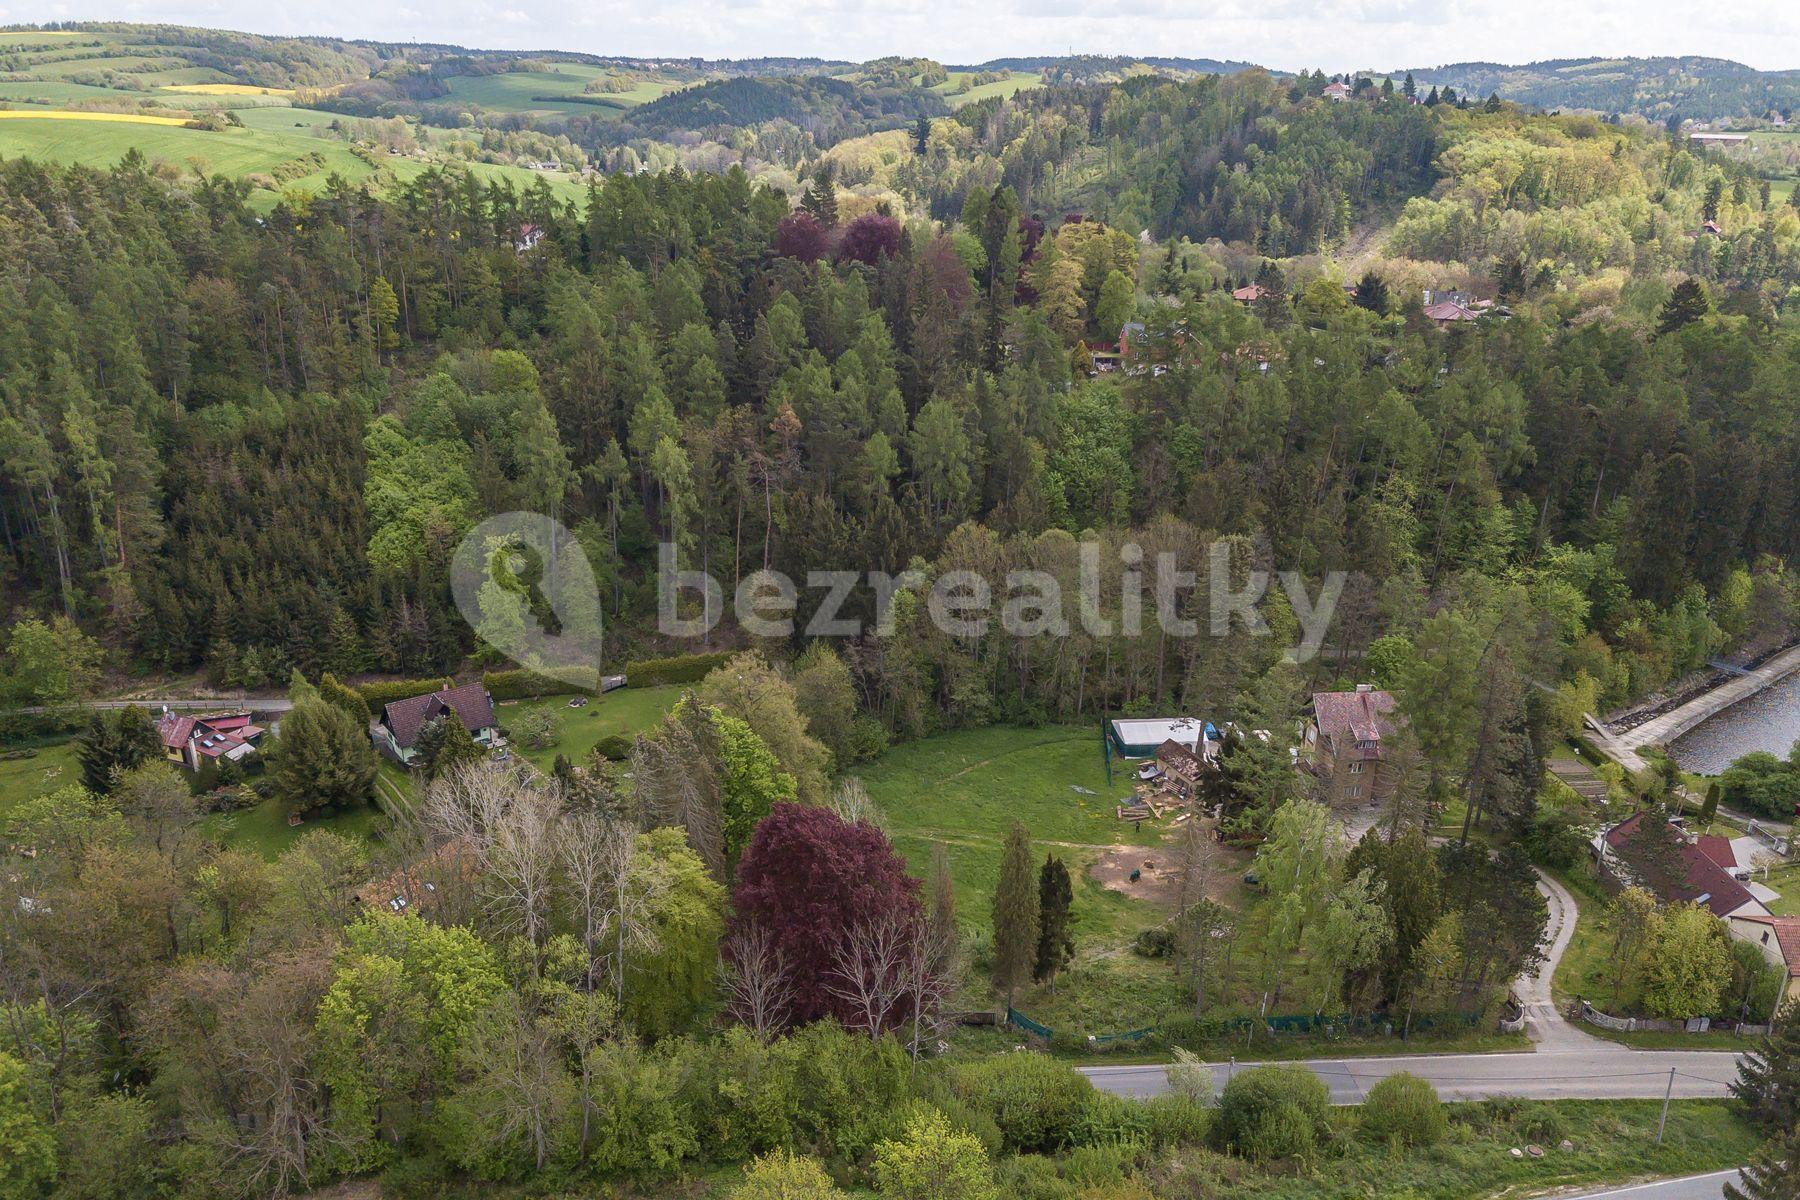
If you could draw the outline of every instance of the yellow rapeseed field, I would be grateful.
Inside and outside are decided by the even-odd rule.
[[[294,89],[284,88],[263,87],[233,83],[202,83],[200,84],[179,84],[163,85],[161,90],[180,93],[222,96],[255,95],[286,96],[294,94]]]
[[[0,111],[0,118],[73,120],[148,124],[167,126],[181,126],[186,124],[186,119],[173,117],[133,113],[91,111],[12,109]]]

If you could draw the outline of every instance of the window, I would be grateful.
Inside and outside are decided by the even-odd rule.
[[[1358,775],[1363,772],[1364,764],[1363,760],[1351,761],[1348,767],[1348,773],[1354,775]]]
[[[1352,799],[1360,797],[1361,789],[1360,783],[1350,786],[1345,789],[1345,796]]]

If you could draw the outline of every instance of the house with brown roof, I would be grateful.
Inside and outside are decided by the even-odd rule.
[[[1327,85],[1323,90],[1322,94],[1326,99],[1336,102],[1346,102],[1353,96],[1353,88],[1348,84],[1341,82],[1334,82]]]
[[[1233,290],[1232,298],[1242,304],[1251,305],[1260,300],[1266,293],[1266,289],[1254,282],[1244,287]]]
[[[1771,964],[1784,969],[1786,973],[1785,1000],[1800,1002],[1800,916],[1778,916],[1749,914],[1731,917],[1728,924],[1732,937],[1757,946]]]
[[[173,713],[165,707],[156,727],[166,760],[195,772],[208,763],[216,765],[222,761],[241,762],[254,754],[265,729],[255,723],[250,712],[243,711],[194,716]]]
[[[1304,735],[1304,745],[1309,753],[1314,774],[1325,781],[1326,801],[1331,804],[1356,804],[1385,799],[1393,793],[1394,781],[1391,772],[1383,771],[1384,749],[1404,723],[1392,694],[1361,683],[1353,691],[1315,693],[1312,698],[1313,713]]]
[[[498,746],[499,736],[492,698],[479,681],[462,685],[391,702],[383,706],[382,715],[370,730],[377,745],[402,764],[411,766],[420,733],[434,719],[458,719],[478,745]]]
[[[368,882],[353,894],[364,909],[386,911],[397,915],[427,911],[440,900],[443,890],[455,882],[473,877],[477,866],[472,846],[463,838],[453,838],[441,844],[429,854],[385,877]]]
[[[1728,921],[1738,916],[1769,916],[1768,907],[1732,874],[1737,861],[1727,839],[1697,837],[1661,818],[1640,811],[1595,836],[1591,844],[1598,868],[1615,886],[1642,886],[1666,903],[1693,903]]]

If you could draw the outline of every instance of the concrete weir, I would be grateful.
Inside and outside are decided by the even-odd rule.
[[[1677,707],[1622,733],[1615,734],[1590,715],[1587,720],[1601,749],[1629,771],[1643,770],[1647,765],[1637,751],[1644,746],[1671,743],[1682,734],[1727,708],[1752,696],[1800,670],[1800,644],[1776,655],[1753,670],[1734,677]]]

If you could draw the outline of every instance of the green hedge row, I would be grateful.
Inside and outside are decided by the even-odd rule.
[[[566,694],[592,694],[592,689],[585,689],[568,682],[523,669],[489,671],[483,675],[483,685],[495,701],[527,699]]]
[[[358,685],[354,690],[368,705],[372,714],[378,715],[385,704],[410,697],[437,691],[453,685],[448,677],[390,681],[376,681]]]
[[[628,686],[639,687],[663,684],[681,684],[697,682],[713,670],[727,662],[733,655],[732,650],[627,662],[625,670]]]

